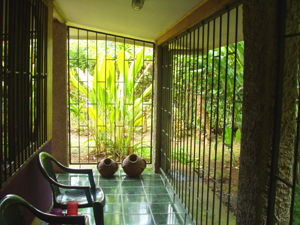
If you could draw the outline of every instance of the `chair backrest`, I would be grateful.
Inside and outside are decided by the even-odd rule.
[[[24,217],[22,207],[21,209],[21,204],[22,200],[14,196],[10,197],[8,196],[6,196],[1,200],[0,205],[0,224],[5,225],[12,225],[16,224],[21,225],[26,225]]]
[[[24,216],[22,206],[26,208],[38,218],[48,223],[55,224],[74,224],[85,225],[88,218],[85,216],[61,216],[45,213],[37,209],[25,200],[19,196],[13,194],[9,194],[4,197],[0,202],[0,225],[26,225]]]
[[[53,197],[54,201],[56,198],[56,196],[60,194],[60,191],[58,186],[53,183],[53,181],[57,182],[56,175],[53,166],[53,162],[57,164],[59,164],[56,159],[46,152],[41,152],[39,155],[38,159],[39,161],[39,167],[43,175],[50,183],[52,190],[54,196]]]

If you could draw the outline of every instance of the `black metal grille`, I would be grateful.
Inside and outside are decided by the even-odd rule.
[[[242,3],[237,3],[217,15],[203,22],[192,29],[171,41],[162,48],[162,97],[161,114],[162,120],[161,141],[161,169],[170,180],[178,196],[189,214],[196,224],[228,224],[235,223],[235,214],[237,198],[240,144],[242,119],[244,47],[242,31]]]
[[[48,8],[42,0],[17,0],[15,1],[3,0],[0,5],[2,14],[0,23],[2,32],[1,39],[1,90],[0,95],[2,118],[0,122],[2,127],[1,137],[0,154],[1,181],[2,187],[13,174],[47,139],[47,126],[46,122],[47,115],[46,111],[47,101],[47,38]]]
[[[68,48],[69,86],[69,125],[70,123],[69,135],[70,163],[81,164],[98,163],[103,157],[110,157],[117,161],[121,161],[126,156],[132,153],[138,154],[145,158],[148,163],[152,162],[152,94],[154,63],[153,64],[154,47],[153,43],[72,27],[69,27]]]

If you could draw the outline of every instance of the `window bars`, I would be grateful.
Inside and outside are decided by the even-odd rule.
[[[239,159],[242,119],[244,47],[242,31],[242,3],[236,3],[219,14],[205,21],[163,46],[162,53],[162,93],[161,116],[162,120],[161,139],[161,169],[170,181],[177,195],[193,220],[197,224],[228,224],[235,223],[235,213],[237,200],[239,165]]]
[[[0,5],[2,13],[1,20],[1,31],[2,29],[1,41],[2,45],[1,50],[1,104],[2,118],[0,122],[2,127],[1,137],[2,143],[0,151],[1,185],[3,186],[6,182],[22,165],[47,139],[47,126],[46,122],[47,114],[46,108],[47,104],[47,38],[48,8],[42,0],[17,0],[15,1],[3,0]]]
[[[107,157],[111,158],[119,162],[126,156],[132,153],[137,154],[145,158],[148,163],[152,163],[152,115],[153,77],[154,65],[153,61],[154,49],[153,51],[154,44],[149,42],[92,31],[73,27],[69,27],[68,50],[69,92],[69,145],[70,163],[77,164],[87,164],[99,162],[102,158]]]

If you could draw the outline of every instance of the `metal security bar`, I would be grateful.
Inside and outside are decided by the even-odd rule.
[[[69,145],[70,163],[77,164],[91,164],[96,163],[105,157],[109,157],[119,162],[128,155],[134,153],[139,155],[146,159],[147,163],[152,163],[152,119],[153,77],[154,65],[153,56],[154,54],[153,43],[73,27],[69,27],[68,48],[69,94]]]
[[[161,127],[161,169],[170,181],[177,195],[193,221],[197,224],[235,224],[235,217],[237,201],[240,147],[242,120],[244,49],[242,26],[242,6],[240,2],[229,7],[224,11],[215,16],[204,21],[192,29],[166,44],[162,50],[162,82]]]
[[[300,136],[299,86],[300,82],[299,75],[299,66],[300,54],[299,50],[300,44],[300,22],[299,13],[293,9],[299,9],[299,3],[291,1],[282,1],[280,6],[281,12],[280,11],[281,19],[278,25],[280,29],[279,55],[280,59],[278,73],[276,79],[277,83],[276,98],[276,114],[274,119],[275,123],[274,133],[270,192],[267,224],[300,224],[300,195],[299,146]],[[288,87],[287,80],[290,80]],[[287,122],[286,118],[289,118]]]
[[[12,1],[6,0],[2,0],[0,5],[2,14],[0,23],[2,32],[1,39],[1,90],[0,95],[2,118],[0,122],[2,126],[0,152],[1,186],[3,186],[9,179],[33,154],[47,139],[47,112],[46,108],[47,104],[47,37],[48,9],[46,4],[41,0],[18,0]]]

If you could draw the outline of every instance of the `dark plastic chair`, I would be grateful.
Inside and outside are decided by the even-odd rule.
[[[100,225],[104,224],[103,208],[105,204],[105,195],[101,188],[96,188],[95,185],[92,169],[72,169],[64,166],[60,163],[52,156],[46,152],[41,152],[38,157],[39,161],[39,167],[44,177],[48,180],[50,184],[52,189],[53,203],[53,208],[58,208],[67,209],[67,202],[71,200],[76,200],[78,203],[78,208],[93,207],[94,216],[96,225]],[[53,162],[60,168],[67,173],[78,174],[88,174],[90,186],[74,186],[64,185],[57,182],[57,181],[52,162]]]
[[[19,196],[11,194],[9,194],[2,199],[0,203],[0,225],[26,225],[23,213],[22,205],[28,209],[37,217],[41,220],[48,223],[57,224],[72,224],[85,225],[87,217],[85,216],[61,216],[45,213],[37,209],[25,200]]]

